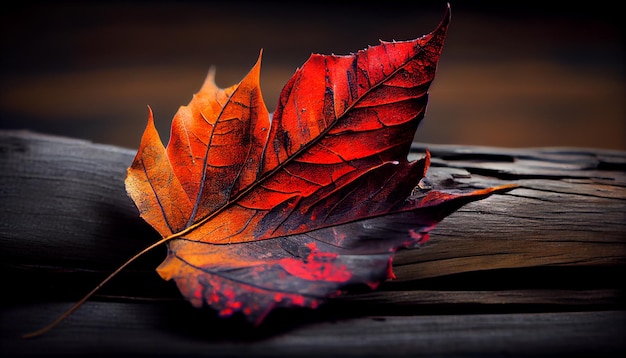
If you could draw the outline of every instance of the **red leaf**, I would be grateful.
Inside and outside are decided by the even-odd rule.
[[[168,256],[157,270],[165,280],[174,279],[183,295],[195,306],[209,305],[225,316],[240,312],[259,323],[272,308],[294,306],[313,307],[357,284],[366,284],[373,288],[393,275],[391,269],[392,255],[399,249],[419,245],[427,239],[427,232],[438,222],[465,202],[483,197],[500,188],[485,189],[463,194],[446,193],[433,190],[420,197],[410,195],[428,168],[429,156],[409,163],[407,157],[416,129],[426,110],[429,87],[434,78],[450,18],[449,8],[441,23],[432,33],[411,41],[385,42],[347,56],[312,55],[285,85],[272,120],[262,99],[259,84],[260,60],[240,83],[227,89],[216,88],[212,72],[189,104],[180,108],[173,120],[170,143],[164,148],[153,125],[152,114],[126,181],[127,190],[144,218],[168,241]]]

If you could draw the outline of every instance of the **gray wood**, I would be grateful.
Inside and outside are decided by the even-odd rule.
[[[596,311],[592,312],[444,315],[381,316],[347,317],[336,320],[326,320],[295,322],[280,326],[273,321],[262,331],[225,324],[213,319],[191,315],[187,306],[155,303],[117,303],[88,302],[82,310],[83,314],[73,316],[61,325],[57,330],[33,340],[21,340],[16,337],[3,337],[3,348],[11,351],[30,354],[99,355],[140,354],[150,356],[215,356],[308,357],[363,356],[380,357],[403,356],[511,356],[516,357],[542,355],[550,356],[559,355],[569,356],[614,354],[625,351],[624,336],[626,317],[625,311]],[[67,306],[62,304],[35,304],[21,306],[3,314],[2,333],[13,332],[15,327],[23,328],[48,322],[43,317],[50,319]]]
[[[50,322],[129,257],[159,238],[139,217],[123,186],[124,175],[134,156],[134,150],[21,131],[0,131],[0,260],[4,281],[0,345],[2,354],[37,353],[135,353],[177,355],[335,355],[468,355],[606,353],[624,352],[624,293],[622,281],[626,264],[626,152],[579,148],[525,148],[521,149],[415,144],[410,157],[422,156],[427,147],[433,158],[427,181],[434,186],[483,187],[516,182],[520,187],[467,205],[445,219],[431,233],[431,239],[421,249],[400,251],[393,264],[397,279],[384,284],[375,292],[355,292],[332,301],[314,312],[277,312],[261,332],[190,308],[171,283],[162,281],[153,270],[166,253],[160,247],[129,267],[67,321],[43,337],[26,342],[16,337]]]

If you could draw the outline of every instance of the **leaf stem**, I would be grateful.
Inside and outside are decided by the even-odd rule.
[[[63,321],[83,304],[104,285],[125,268],[145,253],[170,240],[181,235],[181,232],[164,238],[152,244],[138,253],[136,254],[121,265],[80,300],[71,307],[50,324],[36,331],[23,335],[22,338],[28,339],[42,335],[52,329]]]

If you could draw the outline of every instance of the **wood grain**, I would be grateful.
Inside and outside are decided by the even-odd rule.
[[[383,284],[377,292],[358,291],[334,300],[314,312],[276,312],[262,330],[242,326],[242,322],[218,320],[211,312],[194,310],[180,298],[172,283],[162,281],[153,270],[165,256],[165,248],[157,249],[128,268],[62,325],[43,337],[25,342],[18,336],[47,324],[130,256],[159,238],[139,217],[123,186],[126,169],[134,156],[134,150],[17,130],[0,132],[0,255],[4,281],[0,345],[3,356],[30,353],[84,354],[98,352],[103,355],[138,353],[171,355],[258,355],[269,356],[372,355],[463,355],[606,354],[625,352],[626,320],[622,279],[626,268],[626,152],[577,148],[504,148],[415,144],[411,157],[421,156],[428,147],[434,162],[428,176],[429,184],[446,187],[482,187],[507,183],[519,184],[517,189],[466,205],[439,224],[424,247],[399,252],[393,265],[398,279]]]

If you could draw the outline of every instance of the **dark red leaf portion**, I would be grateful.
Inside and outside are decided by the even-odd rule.
[[[254,322],[259,324],[273,308],[299,306],[313,308],[317,307],[328,299],[341,294],[355,285],[366,285],[373,289],[386,280],[393,277],[392,260],[397,249],[415,248],[427,241],[429,232],[442,219],[466,203],[483,198],[496,191],[507,190],[506,186],[481,190],[469,191],[465,194],[430,191],[419,197],[406,199],[404,206],[416,206],[414,210],[400,211],[311,231],[307,233],[239,244],[213,246],[194,244],[195,253],[205,257],[207,264],[198,269],[203,272],[194,279],[187,276],[174,277],[183,295],[198,307],[208,304],[225,317],[240,311]],[[226,256],[243,264],[225,265],[220,259]],[[175,250],[184,243],[177,241],[172,243],[171,249]]]

